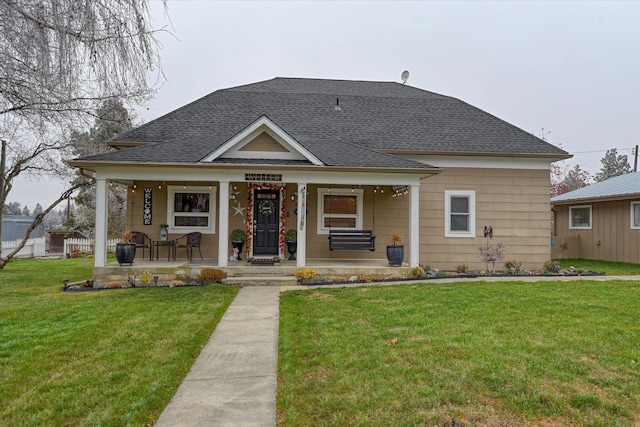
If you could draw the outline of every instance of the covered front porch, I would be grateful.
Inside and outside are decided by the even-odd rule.
[[[182,260],[168,261],[164,259],[151,261],[142,259],[136,261],[130,266],[121,266],[116,262],[111,262],[104,266],[94,268],[94,287],[102,288],[108,282],[117,282],[124,286],[130,286],[132,279],[136,285],[140,285],[139,277],[144,273],[149,273],[156,281],[148,285],[168,286],[170,282],[179,278],[196,277],[203,268],[215,268],[223,271],[228,275],[224,283],[234,283],[254,285],[291,285],[296,284],[295,272],[300,270],[295,260],[281,259],[271,265],[263,263],[255,265],[246,260],[231,262],[226,267],[220,267],[217,259],[206,259]],[[389,266],[386,260],[372,259],[307,259],[306,267],[315,270],[316,274],[315,281],[345,281],[352,280],[367,281],[383,279],[404,278],[411,276],[413,269],[407,262],[400,266]]]
[[[398,268],[419,266],[420,240],[420,180],[428,175],[423,171],[391,174],[369,171],[352,171],[342,170],[329,172],[293,170],[276,173],[266,170],[247,174],[243,168],[187,168],[176,166],[159,169],[125,168],[120,166],[96,171],[95,277],[99,282],[117,267],[107,263],[107,192],[110,185],[127,186],[127,230],[145,233],[151,241],[160,242],[160,224],[168,224],[168,241],[174,241],[190,232],[202,233],[201,246],[193,252],[193,263],[186,262],[187,252],[182,250],[178,255],[184,261],[173,261],[168,247],[159,246],[161,254],[152,261],[139,250],[133,267],[122,267],[131,271],[169,268],[187,271],[205,266],[223,269],[230,277],[249,273],[252,267],[244,261],[249,258],[277,258],[279,265],[259,267],[274,270],[260,270],[263,274],[291,275],[298,269],[309,267],[325,269],[330,274],[330,267],[340,268],[340,274],[358,275],[368,268],[387,268],[386,247],[393,231],[398,230],[404,237],[404,265]],[[371,230],[376,237],[376,251],[331,250],[328,241],[329,232],[334,229]],[[230,233],[234,229],[242,229],[247,234],[239,262],[234,261]],[[289,261],[289,252],[284,236],[288,230],[295,230],[297,235],[295,261]],[[199,251],[206,261],[200,261]],[[186,203],[193,200],[191,207]]]

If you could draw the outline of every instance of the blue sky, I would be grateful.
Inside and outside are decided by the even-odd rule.
[[[403,70],[410,70],[408,85],[455,97],[537,135],[545,129],[548,141],[574,154],[568,165],[579,164],[594,175],[599,169],[601,158],[609,148],[618,148],[619,153],[631,156],[630,148],[640,143],[640,2],[514,2],[222,2],[169,0],[167,20],[160,1],[150,3],[155,28],[165,27],[174,34],[161,34],[163,68],[167,80],[151,103],[138,111],[142,120],[149,121],[218,89],[279,77],[299,77],[391,81],[399,82]],[[31,207],[53,201],[58,185],[36,182],[18,182],[9,199]]]

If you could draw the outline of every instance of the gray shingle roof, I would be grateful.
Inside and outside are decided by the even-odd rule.
[[[425,167],[425,165],[378,152],[388,150],[403,150],[432,152],[521,154],[557,157],[566,156],[566,152],[496,117],[457,99],[396,83],[285,78],[275,79],[217,91],[120,136],[115,140],[153,143],[153,145],[132,148],[81,160],[110,161],[197,162],[230,139],[260,116],[266,115],[299,143],[329,166],[376,167]],[[335,112],[336,98],[342,110]]]
[[[592,199],[630,197],[631,198],[640,197],[640,172],[635,172],[622,175],[581,188],[552,198],[550,202],[555,203],[592,200]]]

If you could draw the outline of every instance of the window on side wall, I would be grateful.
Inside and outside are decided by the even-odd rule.
[[[318,234],[329,234],[329,230],[333,229],[352,230],[358,230],[362,229],[363,219],[363,189],[338,189],[318,188],[318,223],[317,230]]]
[[[445,237],[462,237],[471,238],[475,237],[475,191],[457,190],[445,190]]]
[[[169,226],[169,232],[176,233],[198,231],[205,233],[215,233],[215,203],[216,187],[211,188],[204,186],[168,186],[167,215]]]
[[[585,205],[583,206],[574,206],[569,208],[569,229],[592,229],[592,210],[591,205]]]
[[[637,202],[631,202],[631,213],[630,211],[631,219],[631,229],[640,229],[640,201],[635,201]]]

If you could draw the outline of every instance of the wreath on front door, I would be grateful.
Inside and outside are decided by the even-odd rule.
[[[276,205],[274,201],[270,200],[261,200],[258,205],[258,212],[263,215],[267,216],[271,215],[276,212]]]

